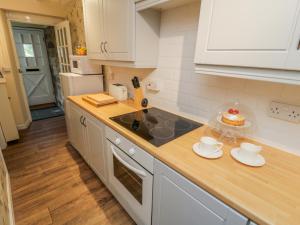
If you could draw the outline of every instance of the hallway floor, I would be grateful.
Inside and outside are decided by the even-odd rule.
[[[50,119],[33,122],[29,129],[25,130],[20,133],[21,139],[17,144],[11,144],[3,153],[9,172],[11,179],[12,191],[16,225],[48,225],[52,224],[93,225],[124,225],[135,224],[108,190],[92,171],[73,147],[68,142],[64,117],[56,117]]]
[[[31,114],[33,122],[34,121],[46,119],[59,116],[63,116],[64,114],[63,110],[57,106],[53,106],[53,107],[42,108],[38,109],[31,109]]]

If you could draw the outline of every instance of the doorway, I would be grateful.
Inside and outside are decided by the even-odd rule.
[[[47,26],[30,24],[12,23],[12,30],[20,66],[20,68],[31,114],[32,120],[34,121],[63,115],[62,96],[59,75],[59,58],[57,52],[56,40],[54,26]]]

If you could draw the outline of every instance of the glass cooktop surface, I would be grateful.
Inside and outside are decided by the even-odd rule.
[[[199,123],[165,111],[161,110],[157,108],[151,108],[135,112],[112,117],[110,119],[116,122],[149,142],[154,145],[158,147],[187,133],[199,127],[203,126],[203,124]]]

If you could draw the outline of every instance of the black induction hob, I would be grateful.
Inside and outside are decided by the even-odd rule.
[[[109,118],[116,122],[149,142],[157,147],[162,145],[199,127],[204,125],[193,121],[179,116],[156,108],[151,108],[135,112]]]

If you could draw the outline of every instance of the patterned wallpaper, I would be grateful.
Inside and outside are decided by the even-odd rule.
[[[10,223],[10,222],[9,215],[10,217],[8,205],[7,186],[7,172],[2,155],[2,154],[0,151],[0,224],[3,225],[9,225]],[[0,150],[1,151],[1,148]]]
[[[72,43],[73,52],[75,52],[75,50],[76,46],[80,45],[85,47],[86,45],[85,41],[84,26],[83,13],[82,0],[75,0],[70,4],[70,8],[67,14],[67,19],[68,19],[70,23],[70,27]]]

